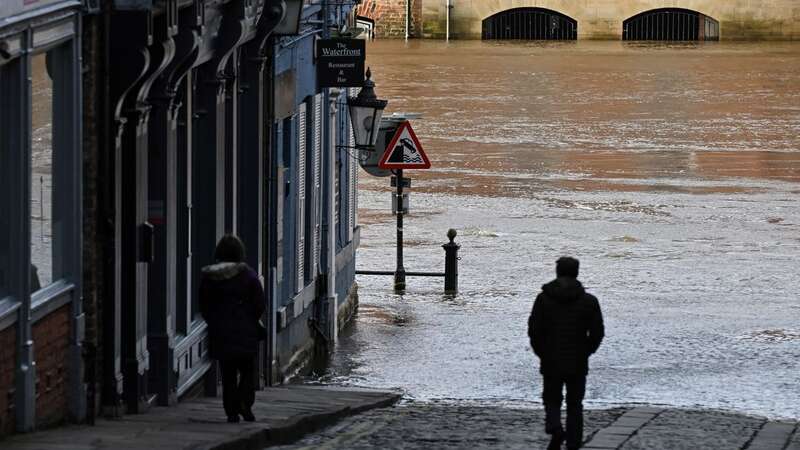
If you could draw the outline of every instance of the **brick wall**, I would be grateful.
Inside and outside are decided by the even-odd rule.
[[[406,6],[406,0],[364,0],[364,2],[356,8],[356,15],[372,18],[376,23],[376,28],[375,33],[377,38],[404,38],[405,34]],[[409,31],[410,37],[420,37],[422,33],[422,0],[408,0],[410,4],[411,15],[410,18]]]
[[[16,365],[16,327],[12,326],[0,331],[0,436],[13,432],[15,427],[14,392],[14,373]]]
[[[68,412],[67,406],[68,396],[68,364],[70,325],[69,315],[71,306],[67,304],[35,323],[32,328],[36,366],[36,427],[44,427],[60,423],[66,419]]]

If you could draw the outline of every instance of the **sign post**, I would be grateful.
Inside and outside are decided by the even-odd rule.
[[[409,212],[408,194],[404,191],[411,188],[411,179],[403,176],[404,169],[429,169],[431,164],[412,128],[406,115],[394,115],[383,120],[392,123],[380,126],[383,134],[379,137],[380,142],[390,142],[382,154],[374,153],[366,163],[362,160],[362,168],[374,176],[391,176],[391,187],[396,188],[392,195],[392,211],[396,216],[397,224],[396,228],[397,238],[396,250],[397,254],[395,271],[373,270],[356,270],[356,274],[365,275],[394,276],[395,293],[404,293],[406,284],[406,277],[411,276],[436,277],[445,277],[445,295],[456,295],[458,290],[458,252],[461,246],[455,242],[456,230],[450,229],[447,234],[450,242],[442,246],[445,251],[445,272],[406,271],[403,259],[403,216]]]
[[[412,128],[410,122],[406,120],[400,124],[385,151],[378,165],[380,169],[392,170],[395,175],[392,184],[396,186],[396,192],[392,203],[396,206],[395,211],[397,223],[396,268],[394,275],[394,288],[396,292],[405,292],[405,285],[406,273],[403,260],[403,216],[408,213],[406,198],[408,194],[404,194],[404,187],[410,187],[410,180],[403,177],[403,169],[427,169],[431,166],[430,161],[424,151],[420,142]]]
[[[403,217],[406,212],[403,200],[403,169],[396,170],[397,181],[396,202],[397,238],[396,249],[397,253],[396,260],[396,269],[394,279],[394,290],[400,292],[405,291],[405,277],[406,277],[403,259]]]

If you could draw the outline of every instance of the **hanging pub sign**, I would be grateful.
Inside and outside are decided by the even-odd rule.
[[[366,41],[362,39],[319,39],[317,43],[316,53],[317,61],[317,76],[319,87],[360,87],[364,85],[365,61],[365,47]]]

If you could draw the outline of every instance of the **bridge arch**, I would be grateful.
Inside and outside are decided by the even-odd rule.
[[[641,12],[624,20],[622,28],[622,40],[673,41],[719,41],[719,22],[713,18],[693,10],[681,8],[659,8]]]
[[[562,13],[549,9],[537,7],[520,7],[501,11],[483,19],[481,37],[485,40],[576,40],[578,25],[576,20]]]

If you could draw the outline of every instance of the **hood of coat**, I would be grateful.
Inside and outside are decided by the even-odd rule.
[[[568,277],[560,277],[546,284],[542,288],[543,292],[549,297],[559,301],[569,302],[574,301],[582,297],[586,293],[582,285],[577,279]]]
[[[221,262],[212,265],[206,266],[202,268],[202,273],[210,279],[213,280],[224,280],[231,279],[247,269],[247,263]]]

